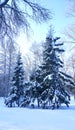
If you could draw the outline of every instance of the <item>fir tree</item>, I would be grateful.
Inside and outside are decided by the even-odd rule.
[[[21,100],[23,100],[23,96],[24,92],[23,93],[24,89],[24,75],[25,77],[24,72],[23,65],[21,57],[21,55],[19,52],[17,59],[16,66],[14,70],[14,75],[12,81],[12,86],[10,90],[10,92],[8,96],[8,99],[7,97],[5,102],[7,106],[8,105],[10,107],[12,107],[14,103],[14,107],[16,105],[20,106]]]
[[[29,106],[30,104],[31,107],[35,107],[35,101],[37,101],[38,105],[39,108],[39,91],[38,90],[39,86],[38,88],[39,85],[36,79],[37,77],[37,73],[36,69],[33,69],[31,74],[30,75],[30,80],[27,82],[25,82],[24,91],[24,96],[23,101],[22,101],[20,106],[23,107]]]
[[[39,76],[38,78],[40,71],[40,69],[37,69],[33,70],[33,72],[30,77],[30,81],[32,85],[31,87],[31,91],[30,89],[32,96],[32,101],[33,107],[35,105],[35,101],[37,101],[38,107],[40,107],[40,85],[38,81]]]
[[[53,36],[51,34],[50,36],[46,38],[46,42],[44,43],[43,58],[43,62],[41,66],[40,67],[40,72],[37,78],[37,81],[40,85],[39,89],[40,95],[40,104],[43,108],[52,107],[52,109],[57,108],[59,108],[62,103],[65,103],[68,107],[69,105],[69,103],[70,97],[68,93],[66,88],[68,87],[67,82],[68,82],[70,86],[70,84],[74,85],[72,81],[71,82],[72,78],[71,77],[61,71],[63,67],[63,62],[61,61],[60,54],[64,52],[64,50],[60,47],[64,44],[62,43],[57,43],[58,39],[60,39],[59,37],[55,38],[51,37]]]

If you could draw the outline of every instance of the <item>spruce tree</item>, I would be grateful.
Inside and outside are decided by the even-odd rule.
[[[22,101],[20,106],[23,107],[29,106],[30,104],[30,107],[35,107],[35,103],[37,100],[38,106],[39,108],[39,94],[40,94],[38,90],[39,86],[38,88],[39,85],[36,79],[38,75],[37,76],[38,73],[36,69],[33,69],[31,74],[30,75],[30,80],[25,82],[24,91],[24,96],[23,101]]]
[[[17,59],[16,65],[14,71],[14,73],[11,84],[12,84],[12,86],[9,93],[8,97],[7,97],[5,102],[7,106],[8,105],[10,107],[12,107],[14,105],[15,106],[16,105],[20,106],[21,101],[23,100],[24,90],[24,79],[25,75],[24,74],[23,63],[21,58],[21,54],[19,52]]]
[[[38,81],[39,76],[38,78],[40,70],[39,68],[34,70],[33,71],[33,72],[30,76],[30,81],[32,85],[31,87],[32,101],[33,106],[35,106],[35,100],[37,103],[39,108],[40,106],[40,85]]]
[[[64,50],[62,48],[63,43],[60,43],[56,42],[60,39],[59,37],[53,38],[53,37],[51,34],[50,36],[46,38],[46,42],[44,43],[43,58],[43,62],[41,66],[40,67],[40,72],[37,78],[37,81],[40,85],[39,89],[40,95],[40,103],[41,107],[46,108],[52,107],[52,109],[57,108],[59,108],[63,102],[64,103],[67,105],[68,108],[70,101],[69,103],[70,98],[70,94],[69,96],[68,92],[66,88],[69,86],[67,84],[71,85],[70,84],[74,85],[72,81],[71,82],[72,78],[63,72],[62,73],[63,63],[61,60],[60,54],[64,52]]]

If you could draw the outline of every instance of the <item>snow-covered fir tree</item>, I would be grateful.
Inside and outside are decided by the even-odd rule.
[[[70,101],[70,96],[68,92],[68,87],[70,86],[74,86],[74,84],[72,80],[72,77],[68,75],[63,72],[62,73],[63,68],[63,64],[64,65],[61,59],[61,54],[65,51],[62,49],[63,43],[56,42],[61,38],[53,38],[51,34],[50,36],[46,38],[46,42],[44,43],[43,58],[43,62],[41,66],[38,66],[38,69],[33,69],[33,70],[30,76],[30,81],[26,83],[25,82],[24,92],[24,96],[23,101],[22,101],[20,106],[23,107],[29,106],[35,107],[35,104],[36,102],[38,107],[46,108],[50,108],[54,109],[55,108],[59,108],[63,102],[64,103],[67,105],[68,108]]]
[[[20,106],[23,107],[29,106],[30,104],[31,107],[35,107],[35,103],[37,100],[38,108],[39,106],[39,91],[38,90],[39,86],[38,88],[39,84],[36,79],[38,75],[36,74],[38,74],[36,70],[37,69],[33,69],[30,75],[30,80],[25,82],[24,91],[24,96],[23,101],[22,101]]]
[[[37,103],[38,107],[40,107],[40,103],[39,105],[40,99],[40,85],[37,79],[38,79],[39,74],[40,70],[39,68],[34,70],[33,71],[33,72],[30,77],[30,81],[32,85],[31,94],[32,92],[32,104],[35,105],[35,100]]]
[[[10,107],[15,106],[20,106],[22,99],[23,101],[24,91],[24,82],[25,76],[23,66],[23,64],[20,52],[19,53],[17,57],[17,60],[16,65],[14,71],[14,73],[11,83],[12,86],[11,86],[9,94],[5,101],[6,105]]]
[[[73,85],[74,87],[74,83],[72,82],[72,78],[63,72],[62,71],[63,66],[63,62],[62,62],[60,54],[64,52],[64,50],[62,48],[63,43],[60,43],[56,42],[60,39],[59,37],[53,38],[53,37],[51,34],[50,36],[46,38],[46,42],[44,43],[43,58],[43,62],[39,69],[41,71],[37,74],[39,74],[37,78],[36,78],[38,83],[40,84],[39,86],[39,90],[38,90],[40,94],[39,95],[40,102],[39,103],[41,107],[46,108],[52,107],[52,109],[57,108],[59,108],[63,102],[64,103],[67,105],[68,108],[70,102],[69,99],[70,101],[70,96],[67,90],[67,88],[69,85]]]

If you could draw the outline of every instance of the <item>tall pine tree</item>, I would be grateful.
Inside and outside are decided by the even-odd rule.
[[[14,73],[13,78],[11,83],[12,87],[11,88],[8,96],[5,101],[6,105],[8,105],[10,107],[17,105],[20,106],[21,101],[23,100],[24,90],[24,81],[25,77],[24,79],[25,76],[23,66],[23,62],[22,61],[20,51],[17,58],[16,66],[14,70]]]
[[[60,54],[64,52],[64,50],[62,48],[63,43],[60,43],[56,42],[60,39],[59,37],[53,38],[51,34],[50,36],[46,38],[46,42],[44,43],[43,58],[43,62],[41,66],[40,67],[40,72],[37,78],[36,78],[38,83],[40,84],[39,90],[40,96],[39,95],[40,101],[40,105],[44,108],[49,107],[47,108],[52,107],[52,109],[57,108],[59,108],[63,102],[64,103],[67,105],[68,108],[70,101],[69,103],[70,98],[70,94],[69,96],[67,89],[65,89],[69,86],[67,85],[74,85],[72,81],[72,78],[63,72],[62,73],[63,63],[61,60]]]

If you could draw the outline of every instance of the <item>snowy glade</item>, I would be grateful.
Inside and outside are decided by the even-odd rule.
[[[61,107],[61,109],[57,110],[58,109],[51,111],[53,110],[48,109],[44,110],[45,109],[35,109],[25,108],[21,108],[15,107],[16,108],[11,107],[13,108],[8,108],[4,103],[4,99],[2,98],[0,98],[0,130],[75,130],[75,101],[73,97],[71,97],[70,107],[68,108],[67,108],[64,103]]]
[[[44,42],[43,55],[43,61],[41,65],[37,67],[39,68],[37,69],[35,68],[30,76],[30,80],[27,82],[25,82],[24,77],[23,64],[21,61],[21,57],[19,56],[18,60],[17,58],[17,63],[14,72],[14,77],[13,77],[11,89],[9,94],[5,101],[5,104],[9,107],[16,107],[14,106],[23,107],[31,107],[36,108],[36,107],[40,108],[49,109],[49,108],[53,109],[61,107],[61,104],[65,103],[67,107],[69,107],[70,101],[70,97],[69,86],[75,87],[73,80],[72,82],[72,77],[64,73],[64,70],[62,73],[64,63],[63,62],[61,59],[61,54],[65,51],[62,49],[63,43],[58,42],[60,38],[59,37],[53,38],[53,36],[51,35],[47,37],[45,43]]]

